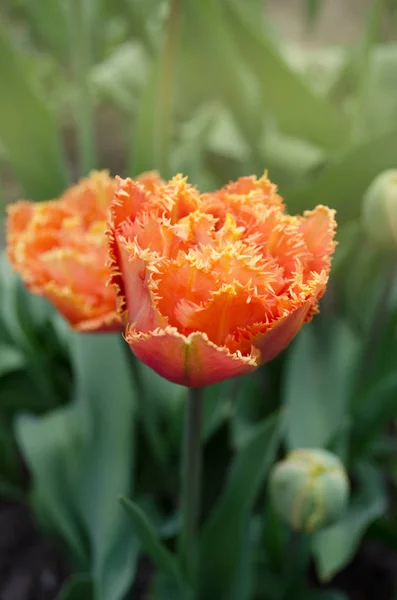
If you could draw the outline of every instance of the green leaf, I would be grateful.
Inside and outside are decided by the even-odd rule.
[[[349,130],[348,124],[342,112],[333,107],[326,99],[316,95],[307,85],[303,78],[291,69],[281,56],[268,35],[264,34],[259,28],[256,21],[252,19],[241,3],[236,0],[224,0],[222,4],[227,15],[227,21],[225,27],[229,26],[235,37],[236,43],[242,48],[247,70],[254,74],[261,93],[262,111],[267,110],[275,117],[281,130],[290,135],[310,141],[323,147],[331,150],[343,148],[348,140]],[[291,111],[291,98],[293,98],[294,108]]]
[[[131,35],[131,38],[141,40],[150,54],[154,54],[158,48],[159,42],[159,31],[161,27],[164,16],[163,11],[163,4],[157,0],[147,0],[143,2],[140,0],[121,0],[121,9],[125,8],[125,15]]]
[[[301,212],[306,209],[314,208],[319,202],[337,210],[337,219],[339,223],[359,217],[363,194],[373,179],[383,170],[395,167],[397,162],[397,128],[365,141],[349,150],[327,165],[314,180],[313,182],[295,189],[289,189],[281,190],[286,200],[290,213]]]
[[[397,116],[397,44],[393,43],[378,45],[373,51],[368,76],[368,91],[366,119],[369,131],[382,132],[388,130],[392,124],[396,122]]]
[[[384,285],[385,277],[390,276],[386,273],[391,269],[385,256],[364,234],[361,229],[359,238],[345,264],[344,274],[339,282],[339,297],[350,321],[354,323],[362,334],[367,332],[373,319],[375,304]]]
[[[218,1],[210,0],[188,0],[184,5],[184,15],[182,32],[183,38],[183,53],[180,57],[181,68],[179,92],[181,111],[188,116],[197,108],[198,104],[219,101],[224,105],[232,115],[240,135],[249,148],[249,160],[243,164],[243,172],[252,172],[252,161],[254,161],[258,169],[263,168],[258,146],[261,130],[257,116],[260,112],[259,98],[252,73],[246,69],[239,50],[230,30],[226,25],[223,8]],[[206,43],[202,44],[204,38]]]
[[[33,381],[33,388],[27,391],[31,398],[26,408],[31,407],[35,404],[39,407],[55,408],[68,399],[69,383],[63,378],[62,383],[58,380],[60,373],[58,360],[60,355],[55,333],[49,322],[55,313],[52,306],[42,298],[34,295],[27,291],[19,276],[12,271],[4,253],[2,253],[0,259],[0,278],[2,290],[2,301],[0,309],[0,321],[4,322],[4,327],[10,340],[18,349],[24,357],[27,374],[23,376],[22,381],[18,382],[15,374],[8,375],[6,387],[10,390],[14,387],[24,395],[22,382],[27,376]]]
[[[183,386],[178,385],[168,381],[163,378],[139,360],[135,358],[135,364],[143,392],[143,397],[145,405],[141,409],[146,411],[144,417],[152,420],[152,426],[156,424],[156,434],[158,437],[157,445],[162,447],[164,451],[171,452],[175,449],[179,452],[184,409],[186,399],[187,389]],[[165,462],[168,456],[164,456]]]
[[[154,576],[149,597],[160,600],[190,600],[191,597],[186,590],[187,589],[181,591],[181,587],[174,577],[163,571],[157,571]]]
[[[304,327],[294,342],[286,360],[283,397],[286,410],[285,414],[287,443],[290,449],[306,447],[317,448],[326,447],[332,439],[345,424],[347,419],[350,388],[349,384],[352,367],[358,351],[358,343],[347,323],[338,319],[327,317],[324,323],[320,319]]]
[[[258,427],[256,431],[238,454],[233,463],[223,492],[220,498],[204,526],[200,542],[198,589],[199,596],[208,600],[217,600],[222,597],[229,598],[233,597],[233,589],[237,586],[236,577],[239,571],[244,552],[244,548],[251,512],[261,486],[274,459],[279,441],[279,422],[277,417],[271,417]]]
[[[70,549],[79,565],[83,568],[87,566],[88,558],[88,550],[80,531],[80,525],[73,499],[73,493],[75,486],[75,479],[78,471],[79,453],[82,443],[82,434],[79,420],[76,414],[76,406],[59,409],[41,418],[23,415],[17,418],[15,426],[16,438],[33,479],[33,493],[40,506],[40,515],[45,514],[46,522],[61,535]]]
[[[147,74],[149,66],[149,59],[142,45],[129,41],[116,48],[112,54],[99,64],[93,67],[90,73],[90,77],[95,93],[106,100],[112,102],[128,114],[130,114],[136,108]]]
[[[70,339],[76,386],[74,403],[67,408],[58,410],[40,418],[20,417],[16,424],[17,437],[33,477],[33,490],[38,511],[67,542],[81,569],[90,569],[95,588],[95,597],[111,600],[121,600],[130,586],[136,567],[138,542],[129,525],[128,519],[118,503],[119,495],[131,492],[133,465],[134,419],[135,391],[131,381],[123,340],[118,335],[104,334],[83,335],[73,334]]]
[[[314,535],[312,546],[315,561],[320,579],[326,581],[332,578],[336,573],[347,565],[353,557],[368,526],[386,510],[386,491],[382,476],[374,467],[368,464],[363,464],[357,468],[357,490],[354,494],[349,508],[346,514],[340,521],[326,529]]]
[[[266,403],[266,390],[263,383],[261,370],[247,375],[243,378],[239,378],[233,381],[231,389],[231,395],[233,399],[234,417],[231,421],[231,425],[232,443],[233,447],[238,449],[243,447],[257,428],[257,424],[265,417]]]
[[[182,582],[181,574],[178,562],[176,558],[165,546],[159,539],[156,531],[144,512],[137,504],[125,498],[121,498],[121,503],[132,522],[134,529],[140,540],[144,550],[151,558],[158,568],[173,576],[177,581]]]
[[[22,9],[26,15],[27,23],[34,35],[36,44],[40,47],[47,50],[63,62],[68,56],[68,38],[64,11],[62,5],[61,0],[40,0],[40,2],[30,2],[30,0],[24,0],[22,3]]]
[[[397,418],[397,372],[392,372],[367,391],[360,400],[354,415],[354,419],[352,435],[352,445],[356,451],[361,453],[376,440],[377,434],[381,432],[383,426]]]
[[[226,419],[231,416],[232,412],[231,401],[235,380],[228,380],[212,385],[206,386],[204,390],[204,403],[203,426],[203,438],[206,442],[210,438]]]
[[[92,570],[97,594],[109,600],[118,600],[124,596],[134,574],[137,555],[137,540],[130,528],[127,517],[118,503],[119,495],[130,493],[133,473],[135,390],[131,379],[123,339],[117,334],[105,334],[81,335],[75,334],[72,344],[72,356],[75,367],[77,392],[77,400],[82,410],[82,417],[86,425],[87,442],[80,463],[81,473],[78,502],[81,516],[89,536],[92,550]],[[114,553],[119,557],[118,564],[114,564]]]
[[[17,371],[25,366],[25,359],[23,355],[19,350],[14,347],[10,345],[4,344],[0,342],[0,378],[9,373]]]
[[[0,97],[0,140],[7,159],[22,185],[26,194],[33,200],[41,200],[55,197],[67,186],[68,180],[66,164],[61,145],[60,135],[53,116],[49,111],[44,101],[37,93],[28,76],[4,26],[0,26],[0,75],[2,91]]]
[[[296,181],[298,183],[305,177],[315,170],[322,167],[327,157],[325,152],[321,149],[304,140],[298,139],[281,133],[274,127],[273,123],[267,124],[263,140],[261,145],[266,167],[271,174],[272,180],[276,181],[279,186],[286,183],[290,186]]]
[[[154,169],[158,167],[159,155],[159,147],[158,140],[159,130],[157,125],[156,114],[158,90],[159,68],[158,63],[154,63],[150,69],[144,86],[141,95],[133,125],[131,153],[129,170],[131,176],[135,176],[145,171]]]
[[[171,155],[171,164],[173,172],[179,172],[184,173],[193,184],[197,185],[201,192],[207,191],[216,188],[216,182],[211,176],[206,168],[206,153],[209,146],[211,134],[214,130],[215,123],[221,119],[220,108],[212,104],[207,104],[200,107],[198,111],[185,123],[181,126],[178,142]],[[234,146],[230,147],[233,151]],[[225,143],[229,141],[226,138]]]
[[[72,576],[65,584],[55,600],[94,600],[94,589],[93,582],[89,574],[78,574]]]
[[[337,237],[338,243],[332,263],[332,275],[333,279],[343,276],[349,269],[352,265],[352,257],[358,253],[362,239],[363,233],[359,222],[355,221],[350,221],[338,228]]]

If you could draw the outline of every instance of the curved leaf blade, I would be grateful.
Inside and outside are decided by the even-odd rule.
[[[244,550],[251,511],[259,490],[273,461],[278,447],[280,431],[278,417],[271,417],[260,425],[235,458],[223,493],[204,527],[200,542],[199,557],[199,575],[198,580],[199,596],[208,600],[233,597],[233,591],[236,586],[235,576],[239,573]]]
[[[127,514],[133,523],[134,529],[140,540],[143,548],[157,566],[160,569],[171,575],[181,583],[182,578],[178,562],[175,557],[162,543],[158,538],[156,531],[144,512],[137,504],[128,499],[121,497],[120,501]]]

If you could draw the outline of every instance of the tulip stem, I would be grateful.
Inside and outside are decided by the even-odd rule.
[[[309,537],[304,533],[299,531],[291,530],[289,535],[288,544],[288,549],[286,554],[285,571],[285,579],[286,587],[283,599],[288,600],[296,594],[300,586],[304,587],[305,579],[305,574],[310,556],[309,547]]]
[[[179,542],[179,554],[182,567],[190,583],[195,575],[196,551],[196,539],[199,519],[201,486],[201,470],[202,466],[201,449],[202,418],[203,408],[203,388],[190,388],[185,413],[185,422],[182,452],[181,493],[182,525],[182,530]]]

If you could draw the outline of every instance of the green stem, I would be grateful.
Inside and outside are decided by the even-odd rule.
[[[159,100],[158,109],[158,128],[159,132],[158,147],[158,167],[162,175],[167,178],[171,176],[169,162],[170,150],[173,133],[173,96],[176,54],[179,44],[179,37],[181,10],[181,0],[170,0],[169,9],[169,15],[166,27],[164,45],[161,52],[158,96]]]
[[[203,388],[190,388],[186,407],[184,435],[182,451],[181,496],[182,519],[183,519],[181,536],[179,542],[179,553],[182,566],[190,583],[194,579],[197,547],[197,535],[200,507],[201,485],[201,444],[203,401]]]
[[[93,99],[89,84],[89,75],[92,64],[92,28],[90,27],[88,11],[84,0],[70,2],[69,17],[69,29],[71,57],[75,80],[77,86],[76,129],[79,169],[80,175],[87,175],[91,169],[95,168],[96,164],[95,141],[94,112]]]
[[[309,543],[309,538],[305,533],[292,530],[290,530],[288,541],[288,546],[285,559],[285,582],[286,588],[283,596],[283,600],[288,600],[299,595],[299,591],[305,586],[306,572],[310,558]]]

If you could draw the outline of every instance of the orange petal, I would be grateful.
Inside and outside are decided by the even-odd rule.
[[[112,224],[113,227],[118,228],[121,223],[126,220],[134,220],[140,210],[141,206],[149,202],[150,194],[142,184],[138,183],[130,178],[123,179],[120,177],[116,177],[117,187],[113,197],[113,200],[111,208]]]
[[[260,362],[264,363],[271,360],[287,347],[299,331],[305,322],[313,303],[314,302],[308,302],[296,309],[288,315],[274,322],[269,330],[263,334],[258,334],[252,337],[250,341],[253,346],[260,351]]]
[[[314,314],[317,304],[317,300],[312,300],[305,303],[291,312],[287,315],[275,321],[266,323],[257,323],[248,328],[244,331],[240,331],[238,335],[226,341],[232,352],[234,348],[240,348],[243,353],[253,348],[257,349],[260,353],[259,364],[262,364],[271,360],[286,348],[297,334],[305,322]]]
[[[107,300],[112,304],[113,293],[106,286],[109,273],[105,264],[106,260],[105,248],[99,248],[98,252],[94,252],[88,247],[85,255],[77,251],[73,248],[57,248],[46,252],[41,255],[41,268],[46,271],[46,281],[55,280],[59,286],[68,286],[76,292],[83,295],[95,297],[96,295],[104,304]]]
[[[74,329],[81,332],[95,333],[96,332],[119,332],[123,331],[124,327],[121,319],[117,312],[113,311],[95,318],[90,318],[86,320],[80,322],[75,325]]]
[[[258,180],[256,176],[249,176],[241,177],[234,182],[231,182],[222,188],[219,193],[221,194],[244,196],[248,196],[252,199],[260,200],[263,204],[270,205],[275,205],[283,209],[284,205],[281,198],[277,193],[277,186],[270,181],[266,173],[260,178]]]
[[[175,306],[174,310],[177,321],[188,331],[196,330],[206,333],[210,340],[218,345],[223,343],[230,331],[248,326],[253,323],[265,320],[267,315],[266,305],[260,298],[254,297],[251,289],[235,283],[223,285],[220,289],[212,293],[210,298],[204,306],[200,307],[182,298]]]
[[[67,286],[60,286],[52,280],[40,288],[32,288],[35,293],[42,295],[50,301],[55,307],[69,322],[73,328],[78,328],[80,323],[96,319],[100,321],[103,317],[103,307],[100,305],[95,306],[84,297],[76,293]]]
[[[34,208],[34,205],[30,202],[21,200],[7,207],[7,231],[8,235],[19,234],[25,231],[31,220]]]
[[[76,184],[70,187],[65,191],[57,202],[61,205],[69,207],[71,213],[80,215],[85,223],[86,227],[96,220],[106,220],[111,203],[115,188],[115,180],[109,176],[108,170],[98,171],[95,170],[90,172],[88,177],[83,178]]]
[[[200,195],[196,189],[187,183],[187,178],[179,174],[174,177],[164,186],[158,190],[159,196],[157,204],[161,215],[164,211],[167,217],[170,218],[172,223],[175,223],[197,209],[200,201]]]
[[[166,318],[160,314],[155,303],[155,299],[150,282],[153,268],[153,264],[156,264],[155,270],[162,264],[157,255],[152,253],[147,249],[141,250],[135,242],[131,243],[120,237],[118,239],[118,248],[123,276],[123,291],[128,309],[128,319],[131,324],[143,331],[147,331],[159,327],[164,327],[167,323]]]
[[[311,211],[306,211],[300,225],[300,231],[303,235],[308,250],[311,254],[311,258],[307,262],[307,271],[313,271],[319,273],[324,269],[329,272],[331,261],[331,256],[334,252],[335,246],[334,238],[336,226],[335,215],[335,211],[324,206],[320,205]]]
[[[138,332],[129,326],[126,332],[126,340],[137,357],[159,374],[172,382],[191,387],[200,387],[251,372],[258,367],[256,353],[244,357],[239,353],[231,354],[226,347],[219,347],[209,341],[207,336],[200,332],[195,332],[186,337],[182,335],[173,327],[158,329],[146,334]]]
[[[189,233],[187,225],[177,227],[173,226],[170,221],[151,213],[143,213],[136,218],[134,222],[126,221],[120,226],[119,231],[121,235],[131,242],[136,241],[139,247],[153,251],[166,258],[175,258],[180,250],[189,248],[186,241]]]
[[[165,181],[162,179],[157,171],[153,170],[154,171],[148,171],[144,172],[134,179],[140,183],[151,193],[155,192],[157,187],[165,184]]]
[[[181,299],[198,304],[205,301],[209,298],[211,290],[216,288],[216,282],[212,274],[196,265],[194,261],[188,260],[192,257],[181,257],[180,261],[165,263],[159,267],[158,272],[153,275],[156,285],[156,290],[158,297],[157,305],[161,313],[167,317],[171,325],[176,325],[178,324],[175,318],[175,311],[177,302]]]

